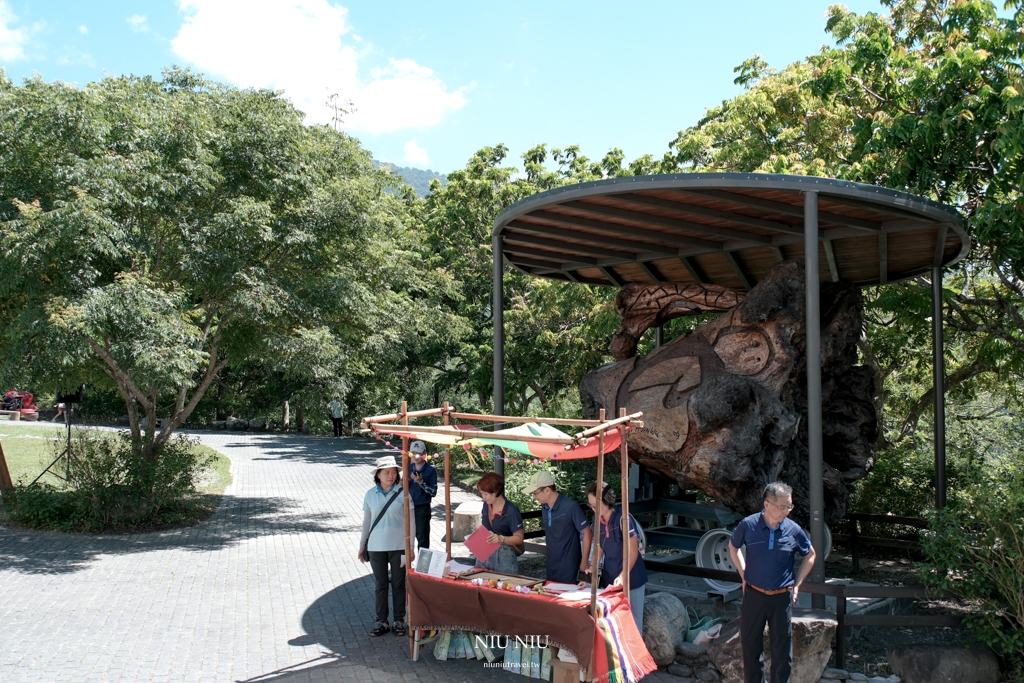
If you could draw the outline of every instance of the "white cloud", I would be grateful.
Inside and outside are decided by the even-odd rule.
[[[411,166],[418,166],[423,167],[429,165],[429,159],[427,151],[418,145],[415,140],[410,140],[404,146],[404,150],[405,154],[403,160],[407,164]]]
[[[147,15],[135,14],[126,19],[127,23],[131,26],[132,31],[138,33],[149,31],[149,27],[147,23]]]
[[[0,0],[0,61],[11,62],[26,58],[25,47],[29,38],[30,31],[25,28],[12,28],[12,24],[17,23],[17,17],[6,2]]]
[[[329,95],[337,93],[339,102],[353,101],[356,111],[344,117],[345,128],[374,134],[432,125],[466,104],[466,86],[449,92],[442,80],[430,69],[410,60],[391,59],[388,68],[370,70],[368,75],[359,67],[367,45],[349,32],[347,9],[324,0],[178,0],[180,9],[188,15],[172,43],[173,51],[205,72],[224,77],[242,87],[266,87],[280,89],[314,123],[330,123],[332,114],[326,105]]]
[[[88,34],[88,27],[84,25],[80,25],[78,28],[79,32],[83,34]]]

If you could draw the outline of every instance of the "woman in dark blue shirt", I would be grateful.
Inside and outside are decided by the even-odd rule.
[[[600,525],[596,525],[603,556],[603,569],[601,573],[599,587],[623,584],[623,525],[621,505],[616,505],[616,495],[614,489],[605,482],[603,490]],[[639,632],[643,632],[643,612],[645,589],[647,578],[644,562],[639,552],[639,538],[635,520],[629,515],[629,596],[630,608]],[[595,509],[597,502],[596,494],[597,484],[593,483],[587,488],[588,502],[591,509]]]
[[[503,573],[518,574],[518,556],[522,551],[524,536],[523,519],[520,511],[516,505],[505,498],[503,476],[490,472],[483,476],[478,483],[478,490],[484,501],[482,512],[482,524],[490,533],[487,542],[500,545],[485,561],[476,560],[476,566]]]

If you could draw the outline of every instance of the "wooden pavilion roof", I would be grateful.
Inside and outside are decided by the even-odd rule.
[[[617,178],[557,188],[525,199],[503,211],[495,221],[494,234],[503,238],[503,257],[509,264],[530,275],[618,287],[630,282],[715,284],[738,289],[751,289],[777,261],[804,256],[804,194],[810,190],[818,193],[820,279],[870,285],[895,281],[927,272],[933,265],[950,266],[964,257],[971,247],[961,215],[952,208],[921,197],[874,186],[820,177],[759,174],[691,174]]]

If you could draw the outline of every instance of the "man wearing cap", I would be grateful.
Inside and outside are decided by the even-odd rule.
[[[542,523],[546,539],[546,580],[561,583],[576,583],[578,572],[587,568],[582,548],[589,548],[591,543],[591,531],[589,522],[578,504],[574,501],[556,491],[554,479],[548,470],[540,470],[533,474],[528,485],[522,492],[532,495],[541,506]]]
[[[429,548],[431,507],[432,499],[437,493],[437,473],[435,468],[424,460],[427,448],[424,442],[420,440],[413,440],[409,447],[410,458],[408,475],[410,499],[413,505],[416,523],[416,537],[419,548]]]
[[[745,683],[760,683],[764,682],[763,639],[764,627],[768,624],[771,653],[771,673],[768,683],[790,683],[792,664],[792,606],[797,600],[800,587],[808,575],[815,560],[815,552],[804,530],[787,517],[793,508],[791,487],[781,482],[773,482],[766,486],[763,493],[764,510],[743,519],[734,530],[729,547],[731,559],[741,577],[744,597],[741,612],[740,634],[742,647]],[[794,553],[806,556],[800,567],[798,576],[794,577]],[[745,547],[745,558],[738,550]]]

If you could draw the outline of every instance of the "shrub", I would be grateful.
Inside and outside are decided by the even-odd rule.
[[[1005,464],[984,480],[963,489],[944,511],[932,515],[931,529],[923,534],[923,549],[927,560],[922,572],[925,583],[939,589],[949,589],[978,604],[979,609],[965,619],[967,624],[983,642],[1011,663],[1018,665],[1024,663],[1024,470]]]
[[[80,429],[72,439],[72,457],[61,461],[61,474],[67,482],[65,489],[43,484],[16,486],[9,516],[14,521],[33,527],[83,531],[98,531],[108,529],[128,529],[157,521],[161,516],[178,508],[194,493],[198,476],[210,465],[210,457],[203,455],[195,447],[197,441],[181,435],[163,445],[153,459],[144,458],[134,446],[130,434]],[[63,442],[57,442],[58,453],[64,446]]]

